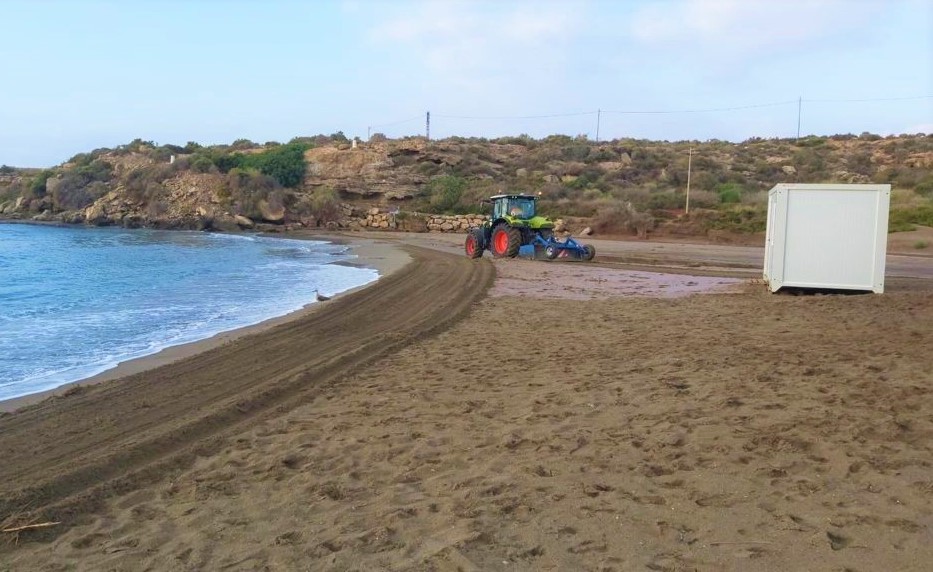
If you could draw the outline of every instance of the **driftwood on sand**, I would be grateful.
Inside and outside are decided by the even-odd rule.
[[[47,522],[25,525],[9,528],[2,529],[0,532],[5,533],[13,533],[20,532],[25,530],[43,528],[49,527],[61,524],[61,521],[50,522]]]

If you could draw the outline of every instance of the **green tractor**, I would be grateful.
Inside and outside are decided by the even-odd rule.
[[[589,245],[582,245],[569,238],[565,241],[559,241],[553,236],[554,222],[536,214],[536,196],[523,194],[503,194],[490,197],[488,201],[483,202],[493,204],[492,215],[482,226],[469,229],[465,244],[465,253],[471,258],[480,258],[485,250],[489,250],[495,258],[516,257],[522,249],[534,256],[542,252],[547,259],[562,257],[588,260],[592,260],[595,255],[595,248]]]

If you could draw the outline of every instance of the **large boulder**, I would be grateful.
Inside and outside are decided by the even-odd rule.
[[[235,215],[234,219],[236,224],[242,229],[250,229],[254,228],[255,224],[250,218],[240,215]]]
[[[235,217],[231,216],[227,213],[223,213],[214,217],[211,228],[213,230],[229,232],[233,232],[242,229],[237,223]]]
[[[98,226],[104,226],[110,224],[111,220],[110,218],[104,210],[102,206],[96,204],[88,207],[84,212],[84,219],[87,224]]]
[[[63,222],[70,224],[80,224],[85,222],[85,216],[82,212],[78,211],[71,211],[73,212],[63,213],[62,218]]]
[[[263,220],[267,222],[276,223],[280,223],[284,222],[285,216],[285,208],[281,205],[274,206],[265,200],[261,200],[258,206]]]

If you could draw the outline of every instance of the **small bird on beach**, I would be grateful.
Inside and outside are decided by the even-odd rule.
[[[318,290],[315,290],[316,298],[317,301],[326,301],[331,299],[331,297],[320,294]]]

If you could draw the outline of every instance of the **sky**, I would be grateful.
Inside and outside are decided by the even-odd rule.
[[[431,112],[431,137],[567,134],[601,140],[628,137],[664,140],[743,140],[753,137],[792,137],[799,134],[876,133],[933,133],[933,3],[929,0],[500,0],[496,1],[336,0],[135,0],[5,0],[0,11],[0,164],[24,167],[52,166],[93,148],[112,147],[140,138],[161,144],[287,141],[296,136],[338,132],[364,139],[372,132],[394,137],[424,134],[426,113]]]

